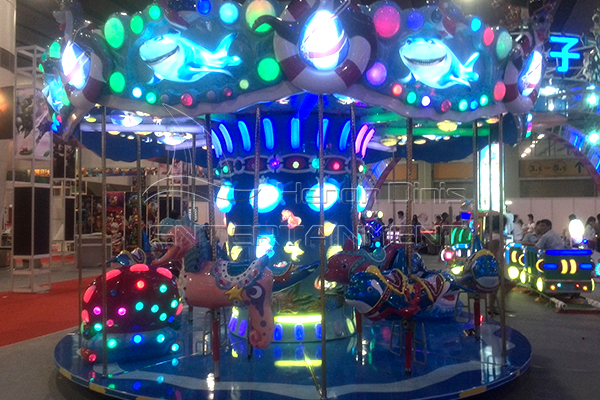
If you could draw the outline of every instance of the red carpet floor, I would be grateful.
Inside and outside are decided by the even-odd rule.
[[[4,292],[0,293],[0,346],[16,343],[74,327],[78,325],[79,294],[78,279],[61,282],[52,283],[50,292],[36,294]],[[94,278],[83,278],[82,286],[84,291]]]

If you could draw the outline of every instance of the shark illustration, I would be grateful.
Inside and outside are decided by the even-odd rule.
[[[235,38],[236,34],[232,33],[224,37],[214,51],[210,51],[177,33],[167,33],[144,42],[139,49],[140,58],[154,71],[154,77],[150,83],[157,83],[163,80],[188,83],[197,81],[210,73],[220,73],[231,76],[230,72],[225,68],[240,65],[241,61],[240,57],[228,55],[229,48]]]
[[[411,72],[403,81],[408,83],[412,78],[436,89],[444,89],[457,84],[465,85],[470,88],[470,82],[478,81],[479,75],[473,69],[475,63],[479,57],[478,51],[472,55],[463,66],[451,49],[449,48],[438,39],[432,38],[409,38],[399,51],[401,59]]]

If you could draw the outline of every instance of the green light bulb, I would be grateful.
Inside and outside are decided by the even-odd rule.
[[[258,63],[257,70],[259,77],[263,80],[267,82],[271,82],[275,80],[279,76],[281,68],[278,62],[273,58],[264,58]]]
[[[146,96],[146,99],[147,103],[151,104],[155,104],[157,100],[157,98],[156,94],[152,92],[148,92]]]
[[[130,24],[130,28],[133,33],[137,35],[141,34],[143,32],[144,28],[144,20],[141,15],[137,14],[131,18]]]
[[[112,74],[109,79],[109,85],[111,89],[112,90],[116,93],[121,93],[124,91],[126,83],[124,75],[120,72],[117,71]]]
[[[107,43],[113,48],[118,49],[123,45],[125,37],[125,29],[120,19],[115,17],[108,20],[105,24],[104,28],[104,32]]]
[[[157,5],[152,5],[148,10],[148,14],[150,18],[156,21],[157,20],[161,17],[162,13],[162,12],[159,6]]]
[[[49,49],[49,56],[52,58],[57,58],[57,59],[61,57],[61,48],[59,43],[57,42],[53,42]]]
[[[489,99],[487,95],[482,95],[479,102],[480,104],[480,106],[485,106],[489,103]]]

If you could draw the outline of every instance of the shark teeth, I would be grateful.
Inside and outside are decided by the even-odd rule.
[[[414,59],[406,57],[405,57],[407,61],[413,64],[418,65],[422,65],[427,66],[434,65],[440,63],[445,60],[447,56],[445,55],[443,56],[438,58],[432,59]]]
[[[168,58],[177,53],[179,49],[178,45],[171,51],[163,55],[156,58],[145,60],[145,62],[149,65],[155,65],[160,63],[164,61]]]

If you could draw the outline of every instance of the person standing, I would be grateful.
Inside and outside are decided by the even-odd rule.
[[[531,213],[527,215],[528,219],[528,221],[526,225],[525,226],[525,231],[523,232],[523,236],[524,236],[529,233],[535,233],[536,222],[535,224],[533,213],[532,215]]]
[[[592,250],[596,249],[596,237],[597,233],[596,228],[596,224],[597,222],[595,217],[591,216],[587,220],[584,229],[583,237],[586,241],[588,248]]]
[[[560,235],[552,230],[552,222],[547,219],[542,219],[536,226],[536,233],[539,238],[535,246],[536,251],[537,250],[564,249],[564,242]]]

